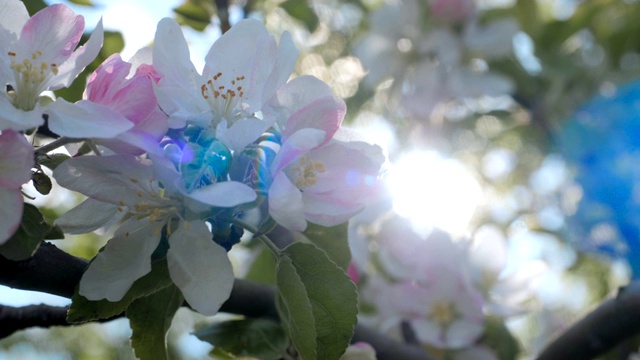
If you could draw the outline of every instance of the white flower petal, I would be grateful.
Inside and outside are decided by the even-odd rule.
[[[98,200],[122,206],[124,205],[132,207],[143,200],[151,204],[157,201],[150,194],[158,191],[152,188],[152,183],[153,175],[153,169],[149,163],[139,161],[133,156],[129,155],[97,156],[85,156],[66,160],[55,169],[53,176],[60,185],[68,189],[76,191]]]
[[[328,84],[319,79],[309,75],[304,75],[291,80],[279,89],[273,99],[267,104],[263,110],[263,115],[276,118],[280,127],[284,127],[287,119],[294,113],[306,105],[316,100],[324,97],[333,96],[332,91]]]
[[[233,207],[242,204],[251,202],[256,200],[257,196],[254,189],[242,183],[234,181],[226,181],[217,183],[197,189],[186,195],[192,198],[206,204],[217,207]]]
[[[230,149],[234,151],[241,151],[248,145],[253,142],[271,126],[271,123],[254,117],[248,117],[237,120],[229,127],[228,127],[226,119],[219,123],[216,129],[216,138],[223,142]]]
[[[181,29],[175,20],[168,18],[163,18],[158,24],[155,36],[153,50],[153,64],[155,69],[165,77],[186,85],[187,88],[191,87],[195,87],[194,76],[198,75],[196,70],[190,60],[190,54],[189,49]]]
[[[298,231],[304,231],[307,225],[304,212],[304,206],[302,198],[302,194],[298,188],[293,184],[283,172],[279,172],[276,176],[269,189],[269,213],[274,220],[281,225],[291,230]]]
[[[20,34],[25,24],[29,19],[29,15],[25,6],[22,1],[12,0],[6,0],[1,2],[0,3],[0,26],[15,34]]]
[[[93,31],[88,41],[83,45],[76,49],[66,61],[58,67],[58,73],[49,84],[49,90],[55,90],[69,86],[84,69],[88,65],[95,59],[102,47],[104,37],[102,19],[100,19]]]
[[[151,268],[151,255],[160,242],[161,232],[164,222],[149,222],[147,218],[139,220],[130,217],[118,230],[103,249],[89,266],[81,279],[78,292],[90,300],[97,300],[106,299],[113,302],[121,300],[134,282],[139,278],[150,272]]]
[[[132,128],[134,124],[118,112],[104,105],[92,102],[88,100],[81,100],[74,104],[60,98],[47,107],[47,112],[49,115],[49,128],[54,132],[58,134],[74,138],[112,138]]]
[[[11,129],[11,130],[20,131],[26,130],[38,127],[44,123],[42,116],[42,110],[38,104],[35,109],[31,111],[24,111],[15,107],[8,98],[0,95],[0,131]]]
[[[212,240],[212,235],[204,222],[200,221],[193,222],[181,222],[178,229],[168,238],[170,247],[167,253],[167,260],[171,279],[180,289],[186,300],[192,308],[205,315],[215,315],[223,303],[229,298],[234,282],[234,277],[231,264],[224,249]]]
[[[55,220],[54,224],[59,226],[68,234],[84,234],[98,229],[111,221],[118,213],[118,206],[113,204],[102,202],[89,198],[79,205],[70,210]]]

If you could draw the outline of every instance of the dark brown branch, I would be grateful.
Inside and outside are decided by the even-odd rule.
[[[21,307],[13,307],[0,305],[0,332],[0,338],[5,338],[17,331],[32,327],[47,327],[63,325],[67,325],[66,318],[67,308],[40,304]]]
[[[566,359],[579,360],[592,359],[610,350],[618,344],[640,332],[640,282],[634,282],[620,289],[618,295],[614,298],[606,301],[595,310],[584,317],[547,346],[545,350],[539,355],[538,360],[562,360]]]
[[[0,256],[0,283],[18,289],[39,291],[70,298],[73,294],[85,268],[88,264],[86,260],[70,255],[50,244],[44,243],[31,259],[15,262]],[[254,283],[244,280],[236,279],[230,298],[223,304],[221,311],[252,317],[261,317],[278,318],[275,303],[275,287]],[[391,339],[363,326],[357,325],[353,339],[354,342],[363,341],[372,345],[378,353],[378,359],[399,359],[432,360],[419,346],[403,344]],[[62,313],[66,314],[66,308],[51,307],[45,305],[41,309],[43,313],[43,318],[55,319],[48,326],[60,325],[64,326],[71,325],[59,320]],[[47,326],[46,321],[40,319],[37,324],[30,326]],[[37,311],[31,311],[36,318]]]
[[[87,261],[85,260],[68,254],[49,243],[43,243],[32,258],[22,261],[12,261],[7,259],[0,255],[0,284],[19,289],[39,291],[64,297],[71,298],[74,292],[75,287],[79,282],[82,275],[87,265]]]

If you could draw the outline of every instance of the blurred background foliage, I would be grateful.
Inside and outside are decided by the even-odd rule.
[[[621,224],[634,231],[622,229],[617,213],[640,210],[636,201],[603,201],[614,189],[625,188],[625,194],[637,195],[638,171],[632,171],[640,144],[640,132],[633,132],[639,120],[635,115],[627,125],[619,125],[634,111],[640,114],[640,96],[621,99],[615,96],[619,87],[640,76],[640,1],[628,0],[477,0],[480,24],[507,18],[516,19],[519,29],[513,39],[513,53],[497,58],[465,54],[466,58],[509,78],[514,83],[512,94],[499,97],[450,97],[439,103],[428,117],[415,117],[400,105],[391,79],[374,86],[365,86],[366,67],[354,53],[355,46],[371,31],[370,15],[384,4],[382,0],[188,0],[174,3],[174,17],[183,25],[202,32],[215,26],[224,29],[242,17],[262,17],[274,34],[290,31],[301,52],[294,75],[311,74],[328,83],[336,94],[347,102],[346,126],[361,129],[384,145],[392,163],[410,149],[432,150],[463,165],[482,188],[483,196],[466,231],[471,233],[485,223],[499,226],[509,240],[510,254],[520,260],[536,258],[547,262],[551,273],[542,280],[528,313],[508,320],[506,325],[519,341],[520,349],[500,350],[500,359],[526,358],[539,351],[552,337],[636,275],[631,269],[639,266],[638,240],[629,238],[640,225],[630,222]],[[20,332],[0,342],[0,357],[68,359],[132,359],[126,325],[112,332],[101,325],[85,325],[80,327],[46,330],[36,329]],[[87,76],[108,56],[125,48],[124,37],[115,30],[105,33],[105,45],[98,58],[71,87],[56,94],[70,100],[80,100]],[[237,267],[251,279],[268,283],[273,281],[270,258],[249,244],[249,255],[238,255]],[[586,105],[593,98],[630,105],[624,111],[604,114],[599,119],[608,126],[581,128],[580,110],[601,114]],[[104,243],[104,236],[93,234],[72,237],[55,244],[80,257],[91,258]],[[51,221],[81,199],[58,194],[59,200],[44,204],[44,215]],[[633,153],[628,171],[588,165],[595,153],[604,156],[603,165]],[[200,357],[176,348],[194,345],[174,328],[169,339],[175,358]],[[184,331],[203,318],[185,312],[173,326]],[[108,2],[79,0],[70,2],[81,15],[84,8],[108,6]],[[43,0],[24,0],[31,14],[48,5]],[[599,241],[623,243],[623,251],[609,251]],[[503,331],[500,324],[489,329],[489,337]],[[608,209],[595,214],[587,206],[602,208],[604,202]],[[622,147],[615,135],[629,133]],[[583,157],[585,149],[591,149],[591,158]],[[589,189],[601,189],[597,199]]]

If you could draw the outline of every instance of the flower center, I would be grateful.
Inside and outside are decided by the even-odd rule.
[[[26,58],[21,61],[16,61],[16,53],[12,52],[7,52],[11,59],[10,68],[14,71],[15,81],[15,88],[10,85],[7,86],[8,94],[14,106],[25,111],[29,111],[34,109],[39,96],[44,89],[44,85],[51,76],[58,74],[58,66],[54,63],[48,63],[41,60],[42,52],[38,50],[32,54],[30,58]]]
[[[178,205],[173,199],[165,197],[164,190],[160,188],[158,182],[152,178],[147,181],[141,182],[136,178],[131,177],[129,181],[139,188],[136,195],[141,200],[128,210],[134,213],[137,218],[147,218],[151,222],[161,220],[173,215],[178,211]],[[119,204],[118,211],[123,212],[126,205],[125,200],[120,200]]]
[[[326,171],[326,167],[324,163],[320,162],[314,162],[303,156],[299,159],[297,163],[293,168],[289,170],[289,174],[295,185],[300,189],[311,186],[315,185],[317,182],[317,174],[322,173]]]
[[[454,306],[451,302],[445,301],[440,300],[433,303],[427,315],[429,319],[435,322],[441,327],[446,327],[452,323],[455,319],[456,315]]]
[[[208,101],[215,115],[213,127],[223,118],[231,122],[239,115],[240,111],[236,111],[236,107],[238,103],[243,97],[245,93],[242,84],[245,79],[244,75],[236,77],[225,85],[221,85],[223,74],[219,72],[201,86],[201,96]]]

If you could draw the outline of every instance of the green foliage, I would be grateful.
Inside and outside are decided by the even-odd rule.
[[[304,235],[315,245],[326,252],[329,258],[337,264],[341,269],[346,271],[351,260],[351,254],[347,239],[348,223],[346,223],[332,227],[325,227],[311,223],[309,223],[307,228],[304,232]]]
[[[52,188],[52,182],[48,175],[43,172],[39,171],[32,174],[32,182],[35,188],[40,194],[45,195],[49,194]]]
[[[131,343],[135,353],[138,358],[143,360],[148,359],[153,360],[168,359],[166,336],[174,315],[183,303],[184,299],[180,291],[175,285],[171,285],[150,295],[139,298],[133,301],[126,310],[126,316],[130,321],[130,325],[132,330]]]
[[[540,25],[540,17],[538,8],[538,4],[536,0],[517,0],[515,7],[515,12],[520,25],[524,31],[530,34],[536,33]]]
[[[243,356],[250,356],[265,360],[275,360],[280,359],[287,348],[289,344],[289,340],[281,326],[277,323],[273,321],[265,319],[257,319],[245,318],[247,319],[234,320],[216,323],[203,328],[194,333],[199,339],[210,343],[215,346],[216,353],[214,355],[218,354],[222,351],[228,355]]]
[[[102,63],[107,58],[113,54],[118,53],[124,48],[125,44],[123,35],[119,32],[109,31],[104,31],[104,42],[98,58],[101,59],[98,65]],[[90,66],[93,68],[96,63],[95,60]],[[97,68],[97,66],[94,67]]]
[[[498,356],[498,360],[510,360],[518,358],[518,355],[520,351],[520,346],[518,342],[505,325],[503,320],[495,317],[487,317],[485,320],[485,331],[483,339],[483,342],[494,350]]]
[[[94,320],[109,318],[123,313],[135,300],[152,294],[166,288],[173,284],[169,276],[167,264],[165,258],[152,263],[152,268],[151,272],[135,281],[130,289],[120,301],[115,302],[111,302],[107,300],[91,301],[78,293],[77,289],[72,298],[72,303],[67,315],[67,321],[71,323],[82,323]]]
[[[27,259],[33,256],[43,240],[60,238],[62,234],[59,228],[53,226],[47,223],[37,207],[31,204],[25,203],[24,205],[22,219],[19,227],[12,237],[5,243],[0,246],[0,254],[10,260],[18,261]]]
[[[30,16],[33,16],[34,14],[48,6],[43,0],[23,0],[23,4],[24,4]]]
[[[253,262],[250,267],[245,279],[256,282],[272,285],[276,285],[276,274],[275,272],[276,262],[270,251],[266,249],[262,249]]]
[[[352,336],[357,319],[357,295],[355,286],[344,271],[328,258],[325,252],[311,244],[293,243],[278,254],[277,276],[278,298],[278,308],[282,321],[299,353],[303,359],[338,359],[344,352]]]
[[[55,153],[53,154],[47,154],[39,155],[36,160],[36,163],[40,165],[45,166],[50,169],[54,170],[64,161],[70,158],[70,156],[62,153]]]
[[[179,24],[188,26],[198,31],[204,31],[207,26],[211,23],[211,19],[214,14],[214,8],[206,1],[188,0],[172,10],[176,13],[176,19]]]
[[[78,5],[85,6],[89,6],[93,7],[94,5],[92,1],[90,0],[67,0],[71,3]]]
[[[280,4],[280,7],[284,9],[288,14],[294,18],[299,20],[306,26],[309,31],[314,31],[317,27],[319,23],[319,20],[315,12],[311,7],[309,1],[305,0],[287,0]]]

